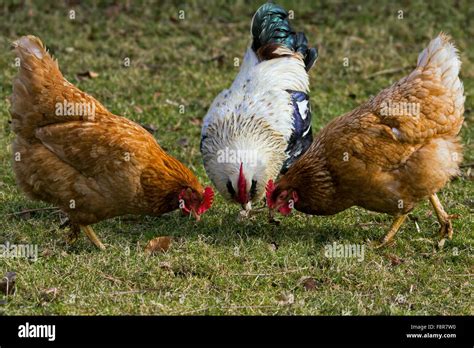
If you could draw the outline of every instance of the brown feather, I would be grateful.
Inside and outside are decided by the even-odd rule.
[[[19,160],[14,162],[14,170],[19,187],[30,197],[57,205],[68,214],[73,223],[85,225],[123,214],[145,214],[160,215],[178,208],[178,196],[183,189],[189,188],[196,192],[198,199],[202,199],[203,189],[194,174],[184,165],[164,151],[147,131],[128,119],[114,115],[95,99],[66,81],[59,70],[57,62],[48,54],[40,40],[29,35],[20,39],[14,43],[15,50],[21,61],[21,66],[13,85],[12,108],[13,128],[16,134],[12,149]],[[66,102],[75,105],[94,104],[95,114],[57,114],[58,104]]]

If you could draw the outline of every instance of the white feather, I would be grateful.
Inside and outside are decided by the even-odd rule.
[[[207,137],[203,143],[202,151],[204,163],[207,172],[216,187],[225,197],[230,198],[226,186],[229,180],[236,189],[241,162],[247,182],[247,189],[250,189],[252,179],[257,181],[257,192],[254,201],[261,199],[265,192],[265,186],[269,179],[275,179],[288,155],[284,152],[293,130],[293,108],[290,95],[286,90],[309,92],[309,80],[303,61],[295,57],[282,57],[260,62],[252,49],[248,48],[240,70],[230,88],[223,91],[216,97],[203,121],[202,135]],[[255,150],[258,161],[254,163],[249,163],[245,159],[237,160],[233,163],[221,163],[217,158],[217,154],[225,149],[237,152],[251,149]]]

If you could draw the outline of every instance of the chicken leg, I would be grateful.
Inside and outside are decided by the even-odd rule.
[[[439,247],[443,247],[447,237],[451,241],[453,234],[453,229],[452,225],[451,220],[457,217],[456,215],[451,215],[446,212],[443,207],[436,194],[432,194],[429,198],[437,216],[438,221],[441,226],[439,232],[441,236],[441,240],[438,242]]]
[[[391,242],[403,223],[407,217],[407,213],[403,215],[397,216],[393,222],[390,229],[383,239],[382,238],[382,242],[378,244],[375,248],[377,249],[387,245],[387,244]]]
[[[103,244],[99,239],[91,227],[87,225],[79,225],[79,227],[87,236],[92,243],[97,247],[102,250],[105,250],[105,246]]]

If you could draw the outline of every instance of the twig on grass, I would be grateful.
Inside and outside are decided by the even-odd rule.
[[[27,209],[20,211],[7,214],[5,215],[8,216],[20,215],[35,212],[44,211],[57,210],[58,212],[62,211],[57,207],[45,207],[45,208]]]
[[[268,273],[232,273],[228,275],[233,276],[257,276],[255,277],[264,276],[269,276],[285,274],[298,272],[306,270],[310,268],[311,267],[303,267],[305,268],[293,269],[292,269],[284,271]]]
[[[406,70],[412,68],[411,66],[404,66],[406,67],[394,68],[387,69],[381,70],[376,72],[365,76],[365,79],[369,79],[378,76],[383,75],[392,74]]]
[[[180,315],[188,315],[196,313],[205,311],[211,309],[256,309],[267,308],[267,309],[271,308],[275,309],[279,308],[278,306],[274,305],[236,305],[232,306],[208,306],[193,310],[185,312],[180,313]]]
[[[155,289],[149,288],[151,289],[140,289],[125,291],[119,291],[108,293],[106,294],[112,296],[119,295],[138,294],[150,292],[158,292],[163,290],[161,289]]]

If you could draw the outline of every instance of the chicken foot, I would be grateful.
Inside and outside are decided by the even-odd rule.
[[[97,247],[102,250],[105,250],[105,246],[103,244],[99,239],[92,228],[93,227],[91,227],[87,225],[79,225],[80,230],[82,230],[87,236],[92,243]]]
[[[452,225],[451,220],[457,218],[457,215],[451,215],[446,212],[443,207],[439,199],[436,194],[432,194],[429,199],[434,209],[437,216],[438,221],[441,226],[439,232],[441,236],[441,239],[438,244],[441,249],[447,239],[451,240],[453,235],[453,229]]]
[[[377,249],[383,247],[390,243],[406,219],[408,215],[404,213],[404,215],[397,216],[393,222],[388,232],[379,244],[374,247]]]

